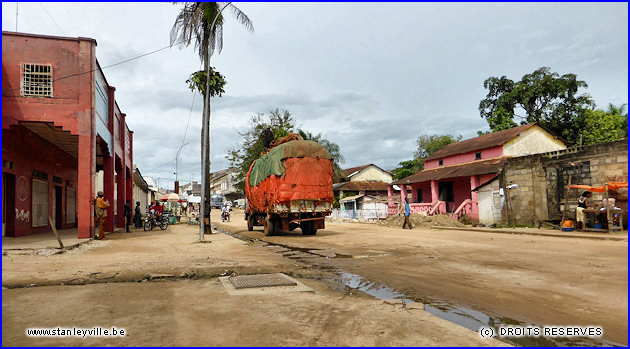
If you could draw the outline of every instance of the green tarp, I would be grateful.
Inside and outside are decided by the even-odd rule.
[[[256,186],[271,175],[283,176],[286,170],[282,163],[282,159],[293,158],[301,158],[305,157],[331,159],[332,160],[331,154],[317,142],[305,140],[295,140],[277,146],[255,161],[249,177],[250,186]]]

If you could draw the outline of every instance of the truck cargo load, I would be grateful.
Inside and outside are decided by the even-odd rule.
[[[245,191],[248,202],[246,217],[248,224],[248,229],[252,230],[254,225],[264,225],[266,235],[276,234],[279,230],[292,230],[298,227],[302,228],[303,233],[307,235],[314,235],[318,229],[324,229],[324,217],[330,214],[333,200],[332,181],[332,155],[317,142],[304,140],[293,140],[274,147],[269,152],[253,162],[245,179]]]

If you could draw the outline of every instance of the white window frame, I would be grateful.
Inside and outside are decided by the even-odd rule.
[[[20,91],[22,97],[53,97],[53,68],[51,64],[21,63],[20,67],[21,71]]]
[[[48,225],[48,218],[49,184],[48,182],[33,178],[32,181],[32,227],[40,227]],[[44,197],[40,197],[40,191],[36,189],[36,185],[45,185],[46,188]],[[41,218],[37,213],[41,212],[45,215]]]

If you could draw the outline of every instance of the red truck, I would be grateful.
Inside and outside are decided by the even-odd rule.
[[[264,235],[274,235],[281,230],[291,231],[299,227],[304,235],[315,235],[318,229],[325,229],[325,217],[331,214],[333,199],[332,179],[333,175],[331,154],[317,142],[304,140],[293,140],[273,147],[269,152],[253,162],[245,178],[245,191],[248,202],[245,217],[250,232],[254,226],[264,226]]]

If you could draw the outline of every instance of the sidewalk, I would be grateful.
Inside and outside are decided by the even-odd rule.
[[[2,250],[21,250],[36,249],[59,248],[59,244],[53,232],[51,230],[50,232],[34,234],[20,237],[2,237]],[[76,228],[69,229],[58,230],[63,245],[67,248],[91,241],[91,238],[84,238],[80,239],[77,237],[78,233]],[[125,228],[115,228],[115,232],[123,230]],[[111,233],[106,231],[106,235]]]
[[[503,234],[517,234],[528,235],[545,236],[567,238],[597,239],[601,240],[628,241],[628,234],[627,230],[623,231],[620,233],[599,233],[593,232],[573,231],[569,232],[550,229],[524,228],[493,228],[471,227],[462,228],[456,227],[446,227],[436,226],[432,228],[443,230],[456,230],[474,232],[496,233]]]

